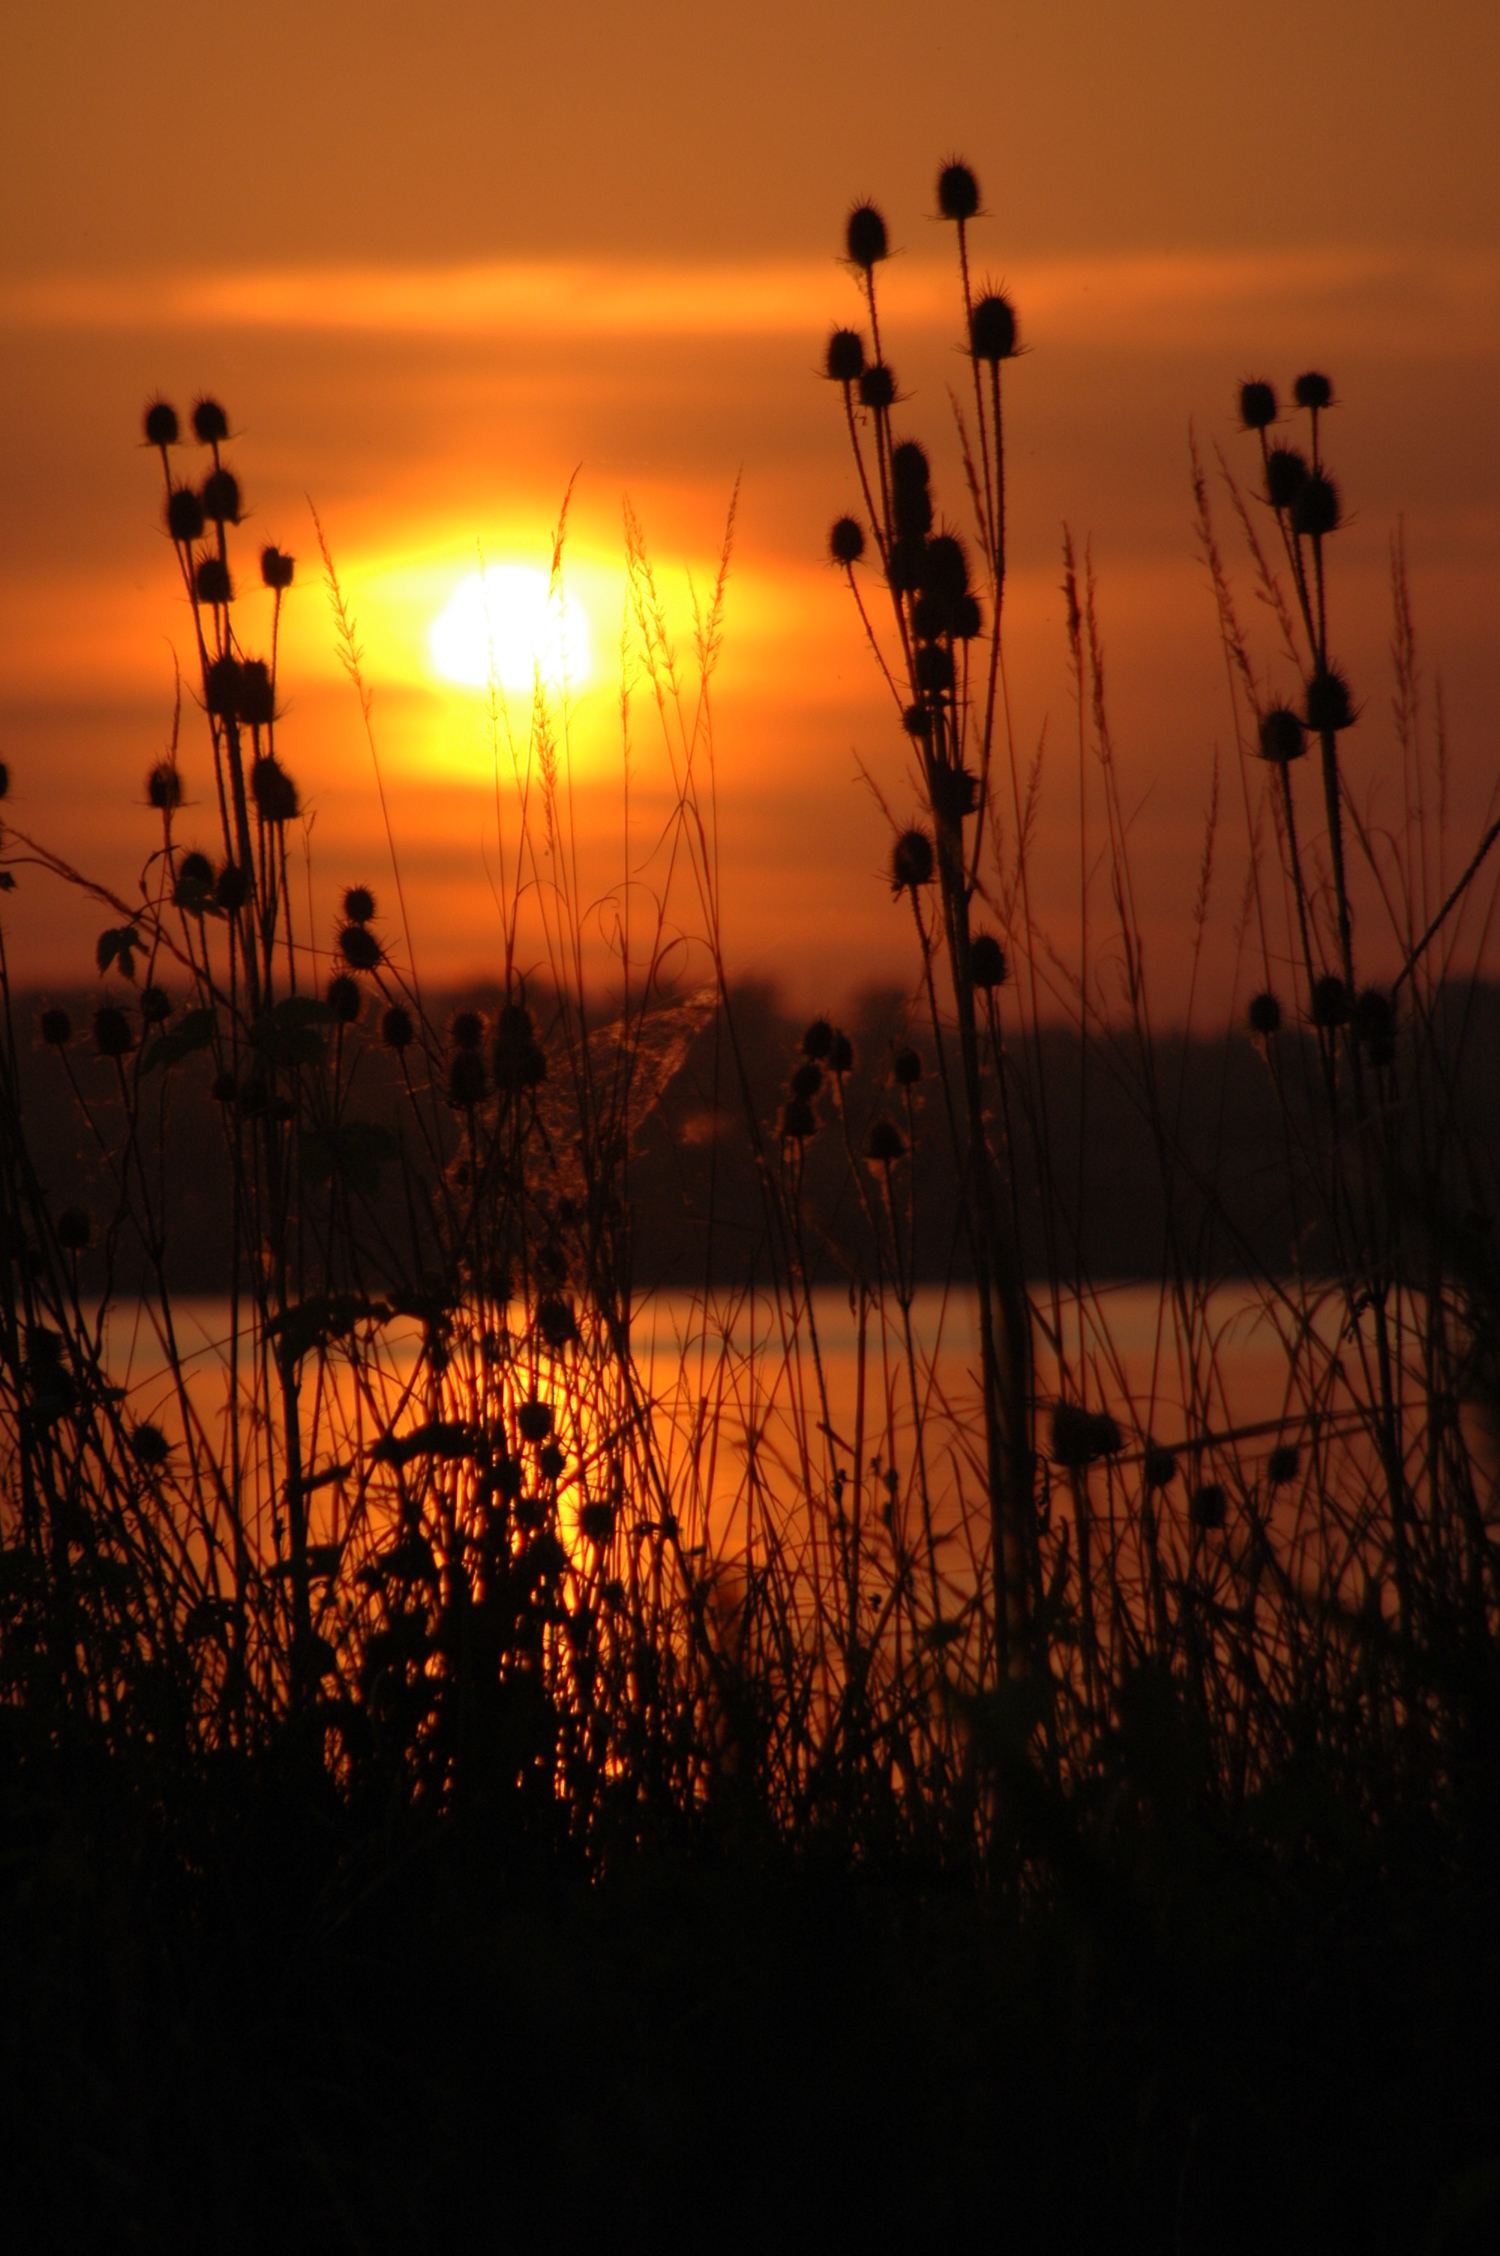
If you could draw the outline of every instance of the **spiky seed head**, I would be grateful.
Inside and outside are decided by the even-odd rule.
[[[241,498],[238,483],[233,473],[226,468],[220,467],[211,472],[206,478],[201,489],[201,499],[206,519],[217,524],[239,524],[241,511]]]
[[[415,1029],[410,1013],[403,1006],[395,1005],[385,1011],[381,1024],[382,1039],[386,1046],[400,1053],[409,1047],[414,1038]]]
[[[832,1048],[834,1036],[833,1028],[825,1018],[818,1018],[810,1022],[803,1034],[801,1046],[805,1057],[813,1062],[827,1059]]]
[[[919,546],[930,530],[933,516],[932,497],[925,486],[915,484],[896,488],[893,497],[893,513],[897,540],[906,545]]]
[[[1219,1483],[1210,1482],[1201,1484],[1195,1489],[1190,1506],[1190,1519],[1196,1528],[1206,1531],[1220,1530],[1225,1526],[1227,1517],[1227,1499],[1223,1487]]]
[[[921,1057],[915,1049],[909,1046],[904,1046],[895,1052],[892,1062],[892,1077],[898,1087],[907,1088],[915,1086],[922,1079],[923,1069]]]
[[[816,1118],[810,1104],[804,1099],[793,1097],[786,1102],[782,1112],[781,1133],[783,1140],[801,1143],[814,1136],[817,1130]]]
[[[967,553],[962,541],[953,533],[939,533],[927,542],[923,558],[922,587],[926,592],[954,601],[969,590],[969,567]]]
[[[69,1013],[64,1009],[55,1006],[44,1009],[40,1016],[39,1029],[42,1042],[48,1046],[62,1048],[71,1040],[73,1031],[72,1023]]]
[[[346,889],[343,898],[343,912],[347,920],[356,924],[367,924],[376,914],[376,903],[372,892],[367,886],[355,885]]]
[[[1327,409],[1332,403],[1333,391],[1331,381],[1324,373],[1308,370],[1296,378],[1293,388],[1294,397],[1298,406],[1311,410]]]
[[[152,983],[146,986],[142,992],[139,1005],[143,1021],[148,1025],[161,1025],[170,1018],[172,1008],[171,998],[165,989],[158,984]]]
[[[1253,1035],[1266,1040],[1279,1032],[1282,1022],[1282,1006],[1273,991],[1265,990],[1253,996],[1248,1007],[1248,1024]]]
[[[973,170],[962,160],[954,159],[945,164],[939,173],[937,185],[938,209],[942,217],[953,222],[964,222],[974,217],[979,209],[979,186]]]
[[[351,1025],[357,1022],[363,1006],[363,997],[357,981],[347,973],[338,973],[331,978],[326,993],[326,1001],[338,1025]]]
[[[811,1058],[804,1060],[794,1071],[789,1085],[793,1099],[809,1102],[817,1095],[822,1086],[823,1076],[821,1065]]]
[[[1008,975],[1008,966],[1002,946],[992,934],[982,932],[974,936],[970,950],[970,966],[974,987],[988,991],[1004,985]]]
[[[612,1504],[603,1500],[591,1500],[580,1507],[577,1517],[579,1531],[595,1548],[602,1549],[608,1546],[614,1535],[615,1513]]]
[[[1014,307],[1007,296],[999,292],[990,292],[979,299],[972,311],[970,330],[970,350],[975,359],[992,364],[1014,357],[1017,349],[1017,323]]]
[[[1285,1486],[1296,1480],[1300,1469],[1300,1450],[1295,1444],[1278,1444],[1268,1453],[1266,1464],[1266,1477],[1269,1485],[1274,1488]]]
[[[1143,1453],[1142,1467],[1144,1484],[1148,1493],[1160,1492],[1166,1489],[1176,1477],[1178,1469],[1176,1456],[1169,1448],[1154,1442],[1148,1442]]]
[[[545,1481],[557,1482],[566,1466],[565,1452],[555,1443],[549,1442],[538,1452],[538,1472]]]
[[[899,442],[892,451],[890,465],[893,482],[898,492],[915,488],[926,489],[930,482],[930,468],[927,454],[919,442],[908,439]]]
[[[829,379],[845,384],[852,384],[858,380],[865,366],[864,343],[858,332],[845,328],[836,328],[830,335],[825,353],[825,370]]]
[[[217,906],[230,914],[242,908],[248,898],[250,890],[248,872],[233,863],[226,863],[221,869],[215,882],[214,893]]]
[[[295,568],[295,559],[274,545],[267,545],[261,551],[260,566],[263,585],[272,590],[284,590],[292,584]]]
[[[535,1028],[532,1014],[524,1003],[509,1002],[502,1006],[498,1016],[496,1034],[498,1048],[517,1051],[534,1039]]]
[[[133,1048],[133,1036],[129,1022],[123,1009],[113,1005],[103,1005],[93,1013],[93,1035],[96,1048],[101,1056],[113,1059],[123,1058]]]
[[[966,593],[955,600],[953,607],[951,630],[956,640],[964,642],[971,641],[980,635],[983,627],[982,612],[977,598],[971,593]]]
[[[243,660],[240,707],[240,718],[246,725],[257,729],[269,727],[275,717],[273,684],[267,662],[257,657]]]
[[[1278,402],[1274,388],[1266,380],[1250,380],[1242,384],[1239,396],[1239,413],[1242,426],[1247,430],[1260,431],[1267,428],[1277,420]]]
[[[1270,450],[1265,462],[1266,496],[1271,505],[1279,511],[1289,509],[1301,487],[1310,475],[1305,457],[1296,448],[1278,447]]]
[[[865,201],[856,205],[850,213],[846,225],[846,252],[851,263],[869,272],[889,255],[888,234],[883,216],[871,202]]]
[[[208,556],[200,560],[195,572],[195,587],[199,604],[220,607],[230,604],[234,598],[233,584],[227,564],[216,556]]]
[[[1370,1049],[1382,1048],[1391,1042],[1395,1029],[1395,1012],[1391,998],[1379,989],[1367,987],[1358,994],[1354,1004],[1353,1017],[1356,1035]]]
[[[205,519],[201,500],[193,489],[186,487],[175,487],[168,494],[165,507],[165,519],[170,536],[179,545],[188,545],[200,538],[204,529]]]
[[[378,967],[384,956],[377,937],[362,923],[351,923],[344,924],[339,934],[339,947],[345,961],[354,971],[371,972]]]
[[[846,1033],[839,1029],[835,1029],[827,1060],[829,1073],[841,1078],[848,1075],[853,1069],[854,1055],[852,1044]]]
[[[148,1421],[142,1421],[134,1430],[130,1445],[137,1462],[146,1470],[155,1470],[165,1464],[170,1454],[170,1445],[159,1427]]]
[[[1356,717],[1350,688],[1346,677],[1335,667],[1313,675],[1307,684],[1305,710],[1308,727],[1317,733],[1342,731],[1350,727]]]
[[[8,797],[10,781],[10,772],[7,762],[0,761],[0,802]]]
[[[928,778],[933,812],[942,821],[958,828],[977,809],[979,798],[979,779],[967,767],[935,763]]]
[[[1295,531],[1308,537],[1323,538],[1337,530],[1342,522],[1340,497],[1334,481],[1322,472],[1313,472],[1300,486],[1291,503],[1291,520]]]
[[[87,1248],[92,1236],[91,1218],[83,1208],[69,1206],[59,1214],[56,1226],[56,1233],[59,1245],[66,1251],[80,1252]]]
[[[225,720],[236,720],[240,714],[244,685],[243,669],[240,661],[228,653],[214,659],[208,667],[205,679],[205,703],[209,714]]]
[[[275,757],[262,757],[252,764],[250,779],[252,794],[261,817],[267,824],[282,825],[296,819],[300,805],[298,793],[292,778]]]
[[[905,709],[902,719],[903,730],[916,741],[925,743],[931,740],[933,732],[933,717],[928,707],[921,703],[914,703]]]
[[[845,568],[850,567],[862,557],[865,547],[865,535],[862,527],[854,517],[845,515],[836,520],[831,529],[829,537],[830,554],[835,563]]]
[[[873,410],[887,410],[895,403],[896,385],[893,371],[885,363],[873,363],[863,371],[859,384],[860,399],[863,405]]]
[[[952,619],[952,604],[945,596],[923,589],[913,603],[911,616],[913,632],[919,640],[935,640],[949,631]]]
[[[539,1301],[536,1313],[536,1328],[547,1346],[558,1352],[577,1338],[578,1330],[573,1308],[569,1302],[560,1296],[548,1295]]]
[[[917,687],[927,695],[942,695],[952,688],[954,681],[954,667],[951,652],[941,644],[931,643],[918,648],[914,657],[914,671]]]
[[[178,444],[179,424],[175,408],[165,400],[158,398],[148,404],[143,417],[144,442],[149,446],[162,449]]]
[[[1305,727],[1299,716],[1283,704],[1269,709],[1261,718],[1258,732],[1260,756],[1269,763],[1283,765],[1302,757],[1306,749]]]
[[[208,445],[223,442],[228,436],[228,423],[226,411],[217,400],[209,396],[201,396],[194,404],[191,417],[194,433],[200,443]]]
[[[147,800],[149,805],[158,811],[171,812],[180,807],[182,799],[182,785],[179,771],[170,760],[162,760],[152,768],[147,779]]]
[[[524,1440],[537,1445],[544,1442],[552,1431],[554,1422],[552,1406],[548,1403],[533,1398],[520,1405],[517,1415],[518,1428]]]
[[[470,1052],[478,1050],[483,1040],[484,1028],[482,1016],[473,1010],[463,1010],[456,1013],[450,1024],[449,1033],[451,1043],[456,1050]]]
[[[467,1110],[483,1102],[487,1092],[487,1080],[483,1059],[476,1049],[459,1049],[451,1058],[448,1075],[447,1101],[454,1110]]]
[[[1311,997],[1311,1017],[1314,1025],[1325,1030],[1332,1030],[1346,1023],[1350,1016],[1351,1006],[1348,990],[1342,978],[1336,974],[1324,974],[1314,981]]]
[[[899,1128],[888,1119],[881,1118],[872,1123],[867,1142],[867,1151],[870,1161],[887,1168],[903,1158],[906,1148],[905,1141]]]
[[[1077,1403],[1058,1401],[1053,1406],[1050,1425],[1050,1456],[1054,1462],[1074,1471],[1083,1471],[1092,1463],[1118,1454],[1123,1446],[1118,1422],[1106,1411],[1090,1411]]]
[[[935,868],[935,856],[932,840],[925,831],[914,826],[902,832],[897,838],[892,853],[891,872],[893,891],[897,894],[904,890],[913,890],[931,883]]]

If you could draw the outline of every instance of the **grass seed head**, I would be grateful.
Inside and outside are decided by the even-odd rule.
[[[1247,430],[1263,431],[1276,421],[1278,413],[1278,402],[1274,388],[1266,380],[1249,380],[1242,384],[1239,395],[1239,411],[1242,427]]]
[[[874,266],[889,256],[888,232],[882,215],[872,202],[864,201],[853,207],[846,223],[846,249],[849,260],[868,274]]]
[[[978,213],[980,194],[977,179],[972,169],[960,159],[952,159],[940,169],[937,184],[938,213],[945,219],[955,222],[966,222]]]
[[[858,332],[845,328],[837,328],[830,335],[825,353],[825,370],[829,379],[845,384],[855,383],[862,374],[865,364],[863,339]]]

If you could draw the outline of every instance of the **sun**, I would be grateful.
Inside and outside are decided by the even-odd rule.
[[[442,678],[465,687],[485,688],[493,677],[503,689],[529,693],[538,679],[549,691],[583,688],[592,673],[587,614],[576,598],[566,590],[550,588],[546,572],[526,565],[489,566],[463,579],[429,630],[429,650],[433,666]]]

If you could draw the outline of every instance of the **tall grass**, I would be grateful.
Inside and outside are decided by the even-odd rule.
[[[712,700],[730,554],[679,650],[640,527],[627,522],[626,757],[643,710],[673,776],[668,885],[646,909],[626,871],[611,987],[590,989],[573,828],[568,705],[540,682],[518,726],[492,694],[500,870],[493,1006],[444,1016],[423,995],[393,835],[394,921],[351,881],[329,945],[298,905],[299,798],[286,758],[277,652],[283,604],[306,598],[287,555],[249,558],[223,408],[200,399],[187,437],[162,401],[145,415],[194,641],[190,689],[215,836],[189,844],[177,752],[148,779],[153,834],[137,898],[113,899],[12,827],[6,865],[47,868],[105,911],[87,1072],[65,1012],[22,1024],[6,973],[1,1092],[0,1659],[13,1778],[44,1801],[87,1775],[193,1863],[283,1775],[366,1861],[447,1829],[508,1868],[522,1852],[607,1883],[648,1851],[791,1852],[1019,1908],[1070,1903],[1160,1973],[1172,1923],[1205,1933],[1230,1867],[1275,1890],[1300,1872],[1493,1880],[1498,1688],[1493,1447],[1500,1309],[1491,1160],[1467,1112],[1465,1048],[1490,908],[1479,888],[1491,830],[1450,885],[1443,739],[1424,698],[1402,552],[1393,553],[1399,828],[1365,821],[1341,765],[1348,730],[1375,731],[1333,660],[1341,499],[1325,462],[1332,387],[1299,376],[1289,430],[1267,384],[1242,389],[1247,464],[1193,472],[1233,709],[1249,874],[1238,928],[1247,1025],[1275,1094],[1286,1260],[1267,1266],[1241,1238],[1152,1016],[1092,571],[1066,549],[1063,626],[1075,690],[1080,803],[1101,810],[1103,841],[1079,835],[1080,954],[1066,963],[1036,914],[1030,852],[1045,801],[1011,731],[1005,688],[1006,396],[1018,318],[970,269],[978,186],[955,162],[937,192],[954,231],[967,389],[955,405],[969,532],[939,516],[928,452],[908,434],[880,320],[885,222],[858,205],[845,244],[863,315],[827,346],[861,504],[830,536],[891,702],[893,746],[874,787],[917,794],[919,818],[891,821],[891,890],[913,933],[912,1030],[862,1115],[848,1035],[814,1021],[771,1119],[757,1096],[720,926]],[[651,1351],[634,1255],[632,1154],[692,1043],[709,1043],[708,1118],[736,1110],[755,1162],[758,1267],[725,1284],[725,1212],[709,1160],[701,1289],[677,1302],[670,1355]],[[1091,1264],[1082,1173],[1105,1084],[1149,1125],[1164,1215],[1150,1353],[1128,1354]],[[163,1139],[182,1123],[222,1142],[230,1207],[226,1323],[205,1364],[173,1282],[180,1206]],[[102,1212],[58,1206],[56,1159],[28,1142],[21,1051],[35,1038],[73,1088],[108,1191]],[[1277,1411],[1244,1424],[1221,1331],[1226,1275],[1281,1347]],[[916,1151],[944,1150],[957,1223],[939,1275],[921,1273]],[[1349,873],[1362,860],[1403,967],[1392,988],[1365,983]],[[334,633],[380,767],[357,626],[318,527]],[[1088,870],[1103,850],[1121,986],[1105,989]],[[668,975],[686,900],[713,976],[688,995]],[[1202,943],[1225,817],[1215,809],[1187,918]],[[1228,511],[1271,644],[1259,650],[1218,528]],[[120,1383],[120,1338],[134,1321],[151,1332],[149,1395]],[[847,1300],[848,1401],[833,1378],[829,1280]],[[1044,1071],[1048,1027],[1074,1032],[1076,1087]],[[937,1340],[973,1308],[973,1368]]]

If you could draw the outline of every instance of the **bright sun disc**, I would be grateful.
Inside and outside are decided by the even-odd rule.
[[[533,566],[493,566],[464,579],[430,629],[429,647],[433,665],[442,678],[467,687],[485,688],[493,676],[504,689],[530,693],[539,671],[545,689],[579,688],[589,679],[591,664],[587,618],[580,603],[569,592],[549,590],[548,574]]]

